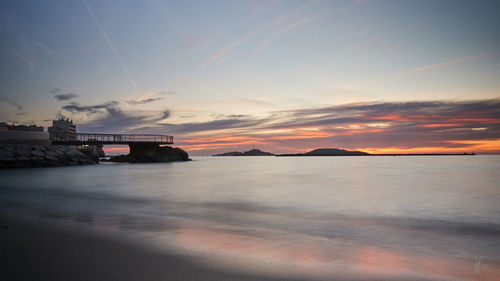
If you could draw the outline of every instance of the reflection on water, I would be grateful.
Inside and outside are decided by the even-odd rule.
[[[29,212],[46,218],[139,233],[157,245],[198,259],[211,266],[229,267],[272,274],[322,278],[387,278],[415,280],[500,280],[500,193],[499,156],[477,156],[472,157],[369,157],[280,158],[268,157],[246,158],[196,158],[193,162],[164,164],[102,164],[98,166],[0,171],[1,178],[0,201],[2,210],[12,214]],[[480,266],[474,259],[483,256]]]

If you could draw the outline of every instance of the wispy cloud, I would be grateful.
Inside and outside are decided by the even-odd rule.
[[[493,52],[483,53],[467,57],[442,62],[437,64],[429,65],[413,69],[412,70],[401,73],[395,75],[393,76],[400,77],[405,76],[410,74],[428,70],[435,69],[455,64],[457,64],[470,61],[474,61],[480,59],[496,56],[500,55],[500,51],[495,51],[497,52]]]
[[[23,109],[23,106],[7,98],[1,97],[0,98],[0,102],[4,102],[9,104],[14,107],[18,110],[19,110],[19,111]]]
[[[62,107],[58,115],[63,116],[63,112],[76,115],[75,117],[79,118],[83,114],[87,116],[79,122],[79,128],[84,131],[97,133],[104,132],[108,133],[113,132],[129,132],[135,129],[151,125],[164,120],[170,117],[170,111],[166,109],[159,111],[123,111],[120,107],[118,101],[109,101],[104,103],[92,105],[83,105],[75,102],[71,102],[63,106]]]
[[[371,33],[389,24],[389,22],[384,22],[384,23],[373,25],[364,29],[351,34],[346,37],[348,39],[352,39],[366,35]]]
[[[20,59],[27,64],[29,72],[31,73],[34,71],[35,65],[35,64],[34,60],[29,59],[21,54],[21,53],[15,51],[11,49],[8,49],[11,53]]]
[[[174,95],[175,93],[176,92],[166,91],[149,91],[144,94],[138,96],[137,94],[132,96],[128,98],[125,102],[130,105],[141,105],[158,101],[166,99],[165,98],[165,96],[170,95]]]
[[[269,24],[262,28],[252,33],[245,36],[237,41],[222,49],[210,57],[204,62],[202,66],[205,66],[216,61],[232,49],[238,46],[246,41],[259,35],[263,33],[280,24],[285,21],[311,4],[311,1],[302,5],[287,13],[282,15]]]
[[[157,97],[155,98],[140,99],[136,100],[128,100],[125,102],[131,105],[140,105],[149,103],[161,100],[163,98]]]
[[[302,18],[297,21],[286,26],[282,28],[275,33],[275,35],[264,41],[256,48],[252,54],[253,55],[255,55],[259,53],[265,48],[272,42],[282,35],[284,33],[290,31],[303,25],[310,22],[313,18],[317,17],[323,14],[323,12],[318,12],[316,14]]]
[[[47,92],[54,94],[58,94],[63,90],[59,88],[53,88],[51,89]]]
[[[381,40],[393,34],[395,32],[392,30],[388,30],[386,31],[381,33],[373,36],[363,41],[352,46],[350,46],[340,53],[344,54],[355,51],[368,46],[372,45]]]
[[[70,100],[74,98],[78,97],[78,95],[72,93],[68,93],[66,94],[62,94],[54,95],[54,99],[55,98],[60,101],[65,101]]]
[[[119,61],[122,67],[129,79],[131,84],[135,87],[137,86],[136,82],[135,81],[132,77],[125,63],[114,46],[97,18],[93,12],[90,6],[86,0],[83,0],[83,1],[89,12],[89,13],[95,22],[106,41],[109,47],[115,55]]]

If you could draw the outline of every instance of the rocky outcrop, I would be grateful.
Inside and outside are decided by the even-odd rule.
[[[133,154],[123,155],[111,157],[108,161],[111,162],[126,162],[135,163],[158,162],[163,162],[186,161],[190,161],[188,153],[181,149],[168,146],[163,147],[158,147],[153,150],[140,154]]]
[[[305,153],[291,154],[286,154],[276,155],[279,156],[364,156],[369,155],[371,154],[365,152],[359,151],[351,151],[342,149],[332,148],[322,148],[320,149],[316,149]]]
[[[219,154],[212,155],[215,156],[274,156],[275,154],[269,152],[265,152],[258,149],[253,149],[248,151],[242,152],[236,151],[232,152],[228,152]]]
[[[65,166],[73,166],[80,165],[97,164],[93,160],[88,157],[75,148],[70,146],[58,145],[43,145],[21,144],[4,144],[0,144],[0,168],[11,168],[34,167]]]
[[[105,153],[103,150],[102,146],[96,145],[88,145],[84,146],[78,146],[77,149],[84,154],[94,161],[94,162],[99,163],[99,159],[103,157],[105,157]]]

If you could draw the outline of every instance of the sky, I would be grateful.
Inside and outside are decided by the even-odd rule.
[[[272,0],[262,1],[156,1],[60,0],[32,1],[4,1],[0,13],[0,121],[51,126],[51,120],[61,117],[70,118],[76,123],[78,132],[101,133],[142,133],[174,135],[175,145],[194,155],[210,155],[214,153],[255,148],[276,153],[303,152],[317,148],[344,148],[376,153],[472,152],[481,153],[500,153],[500,5],[497,1],[315,1]],[[123,148],[108,148],[109,152]]]

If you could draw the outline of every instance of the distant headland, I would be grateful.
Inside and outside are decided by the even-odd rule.
[[[281,154],[276,156],[364,156],[369,155],[371,154],[365,152],[359,151],[351,151],[342,149],[334,148],[319,148],[321,149],[316,149],[305,153],[291,154]]]
[[[258,149],[253,149],[248,151],[242,152],[236,151],[223,153],[212,155],[215,156],[275,156],[275,154],[269,152],[265,152]]]
[[[275,154],[270,152],[265,152],[258,149],[254,149],[247,151],[243,152],[235,151],[222,153],[213,155],[214,156],[266,156],[289,157],[314,156],[437,156],[458,155],[456,156],[465,155],[475,155],[475,153],[422,153],[420,154],[414,153],[382,154],[372,154],[362,151],[348,150],[336,148],[319,148],[308,152],[302,153],[279,154]]]

